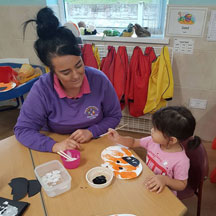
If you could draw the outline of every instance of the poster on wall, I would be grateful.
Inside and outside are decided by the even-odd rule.
[[[169,6],[168,9],[167,19],[167,23],[166,34],[169,36],[179,36],[198,37],[202,37],[205,27],[207,13],[208,9],[206,8],[189,7],[175,6]]]
[[[188,54],[193,54],[194,40],[185,38],[175,38],[174,41],[174,47],[173,51],[177,53]]]
[[[212,10],[211,13],[210,21],[208,30],[207,39],[209,41],[216,41],[216,10]]]

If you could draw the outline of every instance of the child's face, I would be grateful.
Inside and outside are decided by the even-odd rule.
[[[151,135],[154,142],[159,144],[162,145],[166,146],[169,142],[169,138],[164,137],[163,133],[155,128],[152,128],[151,131]]]

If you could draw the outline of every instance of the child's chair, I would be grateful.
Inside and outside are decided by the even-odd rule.
[[[207,153],[202,143],[195,149],[193,150],[188,150],[187,148],[187,144],[186,142],[182,145],[184,145],[186,152],[186,153],[190,160],[190,165],[188,182],[187,186],[184,191],[180,191],[176,194],[179,199],[183,199],[188,198],[194,195],[197,195],[198,199],[197,208],[197,216],[200,216],[201,208],[202,192],[203,184],[204,180],[208,177],[209,167],[208,162],[208,158]]]
[[[215,168],[211,171],[210,176],[210,182],[212,183],[216,183],[216,168]],[[212,143],[212,149],[215,150],[216,150],[216,137],[215,137]]]

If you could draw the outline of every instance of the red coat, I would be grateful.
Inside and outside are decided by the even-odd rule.
[[[84,44],[84,47],[82,49],[82,58],[85,66],[88,66],[93,67],[97,69],[98,69],[98,64],[93,52],[92,47],[92,45],[90,44]]]
[[[125,105],[125,95],[126,83],[127,75],[129,72],[129,67],[127,51],[125,46],[119,46],[118,49],[115,61],[114,80],[114,87],[115,89],[120,102],[121,102],[121,108],[123,109]]]
[[[156,56],[153,48],[148,46],[145,50],[145,54],[143,55],[142,49],[139,47],[135,47],[131,59],[129,69],[129,73],[126,88],[126,98],[128,102],[129,111],[132,116],[137,117],[143,115],[143,110],[145,106],[147,98],[149,77],[151,73],[151,65],[154,60],[156,60]]]
[[[101,66],[101,71],[103,71],[107,76],[113,85],[114,85],[114,76],[115,62],[116,54],[115,47],[111,46],[108,46],[108,51],[107,56],[102,59]]]

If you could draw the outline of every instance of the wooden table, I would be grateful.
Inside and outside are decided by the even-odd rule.
[[[89,186],[85,178],[86,172],[93,167],[98,166],[103,162],[100,155],[101,155],[102,150],[108,146],[113,145],[106,136],[92,141],[86,144],[82,144],[81,157],[81,163],[78,168],[68,171],[72,177],[72,182],[70,191],[52,198],[47,196],[43,190],[42,192],[44,199],[44,203],[46,210],[48,216],[61,216],[59,215],[69,216],[73,215],[80,216],[107,216],[113,214],[134,214],[137,216],[149,215],[148,216],[164,215],[168,216],[183,215],[187,209],[179,199],[167,188],[164,189],[162,193],[158,194],[148,191],[143,184],[144,179],[148,176],[153,174],[151,170],[140,160],[143,166],[143,170],[140,176],[137,178],[129,180],[122,180],[114,178],[112,183],[109,187],[102,189],[96,189]],[[32,150],[33,159],[36,166],[49,161],[57,159],[57,160],[61,161],[60,156],[56,154],[39,152]],[[47,134],[56,141],[60,141],[66,138],[68,136],[53,134]]]
[[[12,199],[11,188],[8,184],[13,178],[20,177],[24,177],[29,180],[36,179],[34,172],[31,156],[28,148],[22,145],[16,140],[15,135],[0,141],[0,196],[8,199]],[[25,216],[44,216],[44,210],[42,202],[40,192],[34,196],[30,198],[26,194],[26,197],[19,201],[22,201],[30,203],[30,205],[26,211]]]

